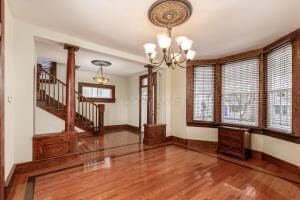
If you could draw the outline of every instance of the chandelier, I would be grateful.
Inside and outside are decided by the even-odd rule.
[[[175,42],[172,36],[172,28],[181,24],[187,21],[190,17],[192,13],[192,7],[189,1],[185,0],[159,0],[150,7],[148,12],[148,16],[150,21],[155,25],[161,27],[167,28],[168,32],[167,34],[160,34],[157,36],[159,47],[161,48],[163,56],[159,61],[156,61],[157,54],[156,47],[157,45],[153,43],[146,43],[144,46],[145,52],[150,62],[153,66],[158,67],[164,63],[170,68],[174,69],[177,67],[185,68],[185,63],[190,60],[194,59],[196,52],[193,50],[191,50],[193,41],[188,38],[184,36],[180,36],[175,39]]]
[[[99,84],[105,84],[109,82],[110,81],[109,79],[104,77],[103,72],[103,67],[111,66],[111,63],[107,61],[99,60],[95,60],[91,61],[91,63],[99,67],[99,71],[98,69],[97,73],[95,77],[93,77],[93,80]]]

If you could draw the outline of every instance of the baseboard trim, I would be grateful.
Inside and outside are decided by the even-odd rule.
[[[168,139],[174,143],[172,144],[176,144],[185,147],[189,149],[196,150],[196,151],[203,150],[202,147],[210,152],[214,152],[214,148],[216,153],[216,151],[218,142],[215,142],[198,140],[184,139],[179,137],[173,136],[169,136]],[[283,168],[296,174],[300,175],[300,166],[296,165],[280,159],[266,153],[254,150],[251,150],[252,158],[253,159],[266,161],[271,163],[279,167]]]
[[[104,130],[109,132],[112,131],[128,130],[134,132],[139,132],[139,128],[128,124],[122,124],[120,125],[114,125],[104,126]]]

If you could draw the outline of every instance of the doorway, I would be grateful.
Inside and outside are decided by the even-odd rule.
[[[145,75],[140,76],[139,83],[139,130],[144,133],[144,129],[143,125],[147,123],[147,107],[148,89],[148,76],[147,74]],[[157,121],[157,74],[155,71],[153,74],[154,85],[153,88],[154,93],[153,94],[154,99],[153,103],[154,113],[153,112],[154,118],[154,123],[158,122]]]

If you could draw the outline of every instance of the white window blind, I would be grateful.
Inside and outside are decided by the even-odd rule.
[[[222,66],[222,121],[223,123],[243,125],[252,126],[258,126],[258,113],[259,91],[259,58],[252,58],[254,59],[245,60],[236,62],[228,63]]]
[[[211,122],[214,121],[214,67],[209,65],[204,65],[206,66],[198,66],[194,68],[194,103],[193,120],[200,121],[207,121]]]
[[[292,132],[292,46],[290,42],[280,47],[269,53],[267,57],[267,127],[274,129],[282,130],[286,132]]]

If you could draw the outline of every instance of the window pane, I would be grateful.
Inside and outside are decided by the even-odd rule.
[[[213,66],[200,66],[194,68],[194,109],[193,118],[194,120],[203,121],[213,121],[214,119],[214,70]]]
[[[224,123],[245,125],[256,126],[258,125],[258,110],[259,88],[259,58],[236,62],[223,65],[222,70],[222,122]]]
[[[292,117],[292,45],[289,43],[275,50],[268,54],[267,61],[267,123],[267,127],[270,128],[282,130],[288,132],[292,132],[292,125],[291,121]]]
[[[86,87],[82,87],[82,95],[86,97],[95,98],[112,98],[112,89],[108,88],[100,88]]]

